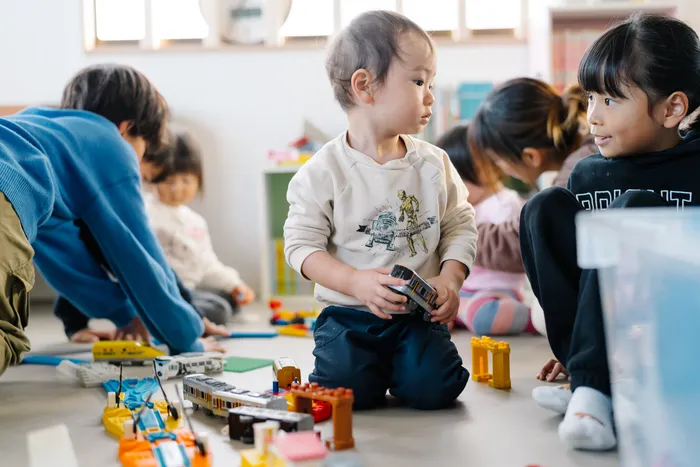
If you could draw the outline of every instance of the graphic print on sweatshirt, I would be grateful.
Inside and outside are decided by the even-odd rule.
[[[360,224],[357,231],[368,236],[365,246],[369,250],[381,248],[381,251],[396,252],[400,255],[404,254],[406,245],[412,258],[420,253],[428,254],[429,250],[424,236],[422,232],[435,226],[437,218],[421,211],[420,201],[413,195],[402,189],[397,191],[397,201],[388,200],[384,206],[375,209],[379,212],[374,218],[368,219],[366,224]]]
[[[605,190],[592,192],[576,193],[576,198],[585,210],[589,211],[602,210],[606,210],[615,199],[619,197],[623,193],[622,189],[615,189],[611,191]],[[646,191],[659,194],[662,198],[668,202],[671,207],[675,207],[679,210],[683,210],[685,206],[690,206],[693,202],[693,193],[688,191],[660,190],[658,193],[654,190],[629,189],[623,192],[632,191]]]

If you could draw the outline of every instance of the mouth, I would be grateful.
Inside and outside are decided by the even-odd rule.
[[[421,121],[427,123],[429,120],[432,114],[433,113],[428,113],[422,116],[421,117]]]
[[[604,145],[609,142],[612,138],[611,136],[608,136],[594,135],[594,140],[596,145],[599,146]]]

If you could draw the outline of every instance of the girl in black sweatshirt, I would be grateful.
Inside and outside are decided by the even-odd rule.
[[[700,41],[694,30],[679,20],[664,16],[637,14],[603,34],[587,51],[579,67],[578,80],[588,99],[587,119],[599,153],[581,160],[573,169],[566,188],[556,187],[542,191],[528,202],[522,212],[520,226],[521,251],[526,272],[544,312],[549,342],[555,356],[571,375],[571,390],[561,389],[548,400],[532,394],[543,405],[566,414],[559,428],[559,436],[568,446],[579,449],[600,450],[613,448],[617,443],[613,428],[610,381],[597,271],[579,269],[576,255],[575,216],[579,211],[615,208],[669,206],[678,209],[700,205],[700,122],[693,122],[685,136],[679,130],[681,123],[700,106]]]

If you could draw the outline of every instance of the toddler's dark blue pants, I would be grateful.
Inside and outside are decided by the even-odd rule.
[[[445,325],[424,322],[420,316],[404,315],[394,315],[392,320],[384,320],[368,312],[342,307],[326,307],[318,317],[314,334],[315,344],[315,368],[308,380],[329,388],[341,387],[350,388],[354,391],[354,408],[359,410],[378,407],[386,403],[386,390],[410,407],[425,410],[441,409],[450,406],[462,392],[469,380],[469,373],[462,365],[462,361]]]

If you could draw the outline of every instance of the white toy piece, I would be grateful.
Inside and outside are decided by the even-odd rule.
[[[204,374],[212,374],[224,372],[225,362],[224,358],[220,353],[212,352],[191,352],[172,356],[162,356],[154,358],[154,370],[160,379],[165,380],[195,373]]]
[[[57,370],[59,374],[78,379],[83,387],[95,387],[110,380],[119,378],[119,367],[103,362],[84,364],[76,364],[68,360],[64,360],[58,365]]]

